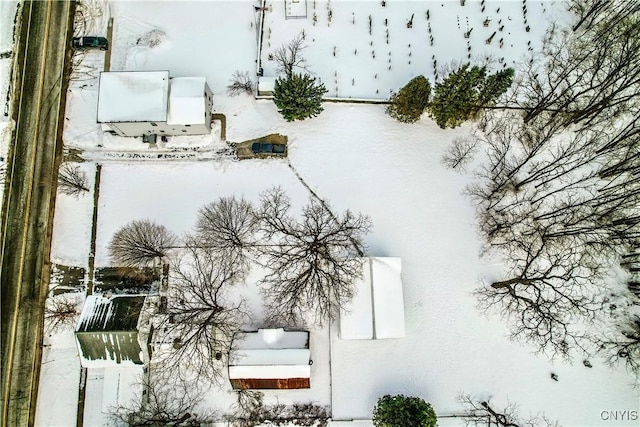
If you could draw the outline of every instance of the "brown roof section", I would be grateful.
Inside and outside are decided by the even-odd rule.
[[[233,389],[305,389],[310,388],[310,378],[295,378],[273,379],[252,379],[248,378],[246,379],[230,379]]]

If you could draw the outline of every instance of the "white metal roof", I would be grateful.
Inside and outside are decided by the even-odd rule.
[[[401,259],[389,257],[377,257],[371,259],[371,265],[372,277],[375,326],[375,335],[376,339],[391,338],[405,337],[405,328],[403,295],[401,275]]]
[[[345,308],[346,311],[341,314],[340,319],[340,337],[343,339],[373,339],[373,313],[372,309],[373,305],[372,297],[371,274],[370,262],[368,258],[362,258],[361,261],[363,262],[362,279],[357,282],[354,287],[356,293],[352,300]]]
[[[101,72],[100,77],[98,107],[98,123],[133,122],[163,122],[167,120],[169,85],[169,71],[134,72],[130,71],[121,71],[117,72]]]
[[[401,259],[396,257],[373,257],[364,259],[363,276],[355,285],[356,295],[340,316],[340,338],[345,339],[370,339],[399,338],[405,336],[404,309],[401,274]]]
[[[259,329],[255,332],[241,332],[235,334],[238,350],[274,349],[301,349],[308,348],[308,341],[309,333],[306,331],[286,331],[282,328],[276,328],[272,329]]]
[[[305,365],[274,365],[266,366],[262,365],[258,366],[229,366],[229,379],[244,379],[248,378],[257,379],[276,379],[299,378],[310,378],[310,366],[308,363]]]
[[[205,99],[205,89],[206,81],[205,77],[182,77],[178,78],[171,78],[170,82],[169,103],[169,107],[167,119],[167,124],[172,125],[197,124],[204,123],[205,119],[206,100]]]
[[[310,352],[308,343],[309,333],[305,331],[286,331],[280,327],[276,329],[260,329],[256,332],[238,332],[235,337],[237,350],[229,365],[229,374],[231,379],[246,378],[310,378],[309,362],[310,358]]]

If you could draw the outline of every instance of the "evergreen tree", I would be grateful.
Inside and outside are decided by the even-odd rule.
[[[434,90],[434,96],[428,107],[429,114],[441,128],[451,127],[453,128],[476,116],[481,109],[494,103],[503,94],[507,91],[513,80],[514,71],[510,68],[488,75],[485,67],[472,66],[465,64],[441,82],[436,84]]]
[[[302,120],[316,116],[323,111],[322,105],[322,95],[328,91],[322,83],[316,83],[316,79],[308,74],[302,74],[292,73],[284,78],[278,78],[275,83],[274,94],[274,102],[282,115],[287,121]]]
[[[387,106],[386,113],[398,121],[406,123],[413,123],[418,121],[428,104],[431,89],[428,79],[421,75],[410,80],[398,93],[391,95],[390,104]]]
[[[437,427],[437,418],[435,412],[429,403],[420,398],[401,395],[390,396],[386,395],[379,399],[374,409],[373,416],[373,424],[377,427]]]

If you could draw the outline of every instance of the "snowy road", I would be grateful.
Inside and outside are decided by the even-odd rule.
[[[2,303],[2,426],[33,425],[42,350],[43,305],[48,289],[48,267],[55,196],[55,179],[56,157],[60,154],[61,108],[66,90],[64,79],[66,52],[71,35],[72,2],[25,2],[23,6],[20,47],[15,62],[22,65],[16,80],[18,86],[17,105],[13,108],[16,127],[11,145],[7,170],[7,182],[2,222],[2,265],[1,269]]]

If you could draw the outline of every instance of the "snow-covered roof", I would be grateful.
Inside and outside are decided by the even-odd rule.
[[[142,363],[142,354],[140,345],[138,341],[138,321],[145,299],[144,295],[130,295],[105,298],[99,295],[88,296],[77,324],[75,333],[81,362],[83,367],[108,367],[122,364],[137,365]]]
[[[310,371],[311,367],[308,363],[308,359],[306,365],[261,365],[239,366],[229,366],[229,377],[231,380],[236,379],[277,379],[300,378],[310,378]]]
[[[340,338],[345,339],[370,339],[399,338],[405,336],[404,310],[401,273],[401,259],[396,257],[372,257],[363,259],[363,276],[355,285],[356,295],[340,316]]]
[[[368,258],[362,258],[363,267],[362,272],[362,279],[358,281],[355,287],[356,293],[351,301],[347,306],[345,312],[340,315],[340,337],[343,339],[373,339],[373,313],[372,309],[373,305],[372,297],[371,274],[370,262]]]
[[[142,379],[144,367],[138,365],[131,367],[119,367],[112,369],[105,369],[104,372],[102,392],[102,411],[106,413],[115,408],[129,405],[134,402],[137,396],[141,396],[143,392]]]
[[[390,338],[399,338],[405,336],[405,328],[403,294],[401,275],[401,258],[395,257],[378,257],[370,259],[371,263],[371,273],[373,289],[373,306],[375,321],[375,338],[379,339]]]
[[[78,320],[76,328],[76,332],[117,331],[136,331],[139,317],[145,299],[145,295],[125,295],[108,298],[98,295],[90,295],[86,298],[82,312]]]
[[[274,77],[259,77],[258,80],[258,92],[273,92],[275,89],[275,84],[276,78]]]
[[[151,71],[145,72],[120,71],[116,72],[101,72],[100,77],[98,107],[98,123],[133,122],[163,122],[167,120],[169,85],[169,71]]]
[[[241,332],[236,334],[234,339],[237,344],[237,351],[229,365],[229,379],[248,378],[270,379],[285,378],[310,378],[310,367],[309,333],[305,331],[287,331],[279,327],[278,329],[260,329],[255,332]]]
[[[171,78],[170,82],[169,103],[169,108],[167,118],[167,124],[172,125],[197,124],[203,123],[205,119],[206,100],[205,99],[205,89],[206,81],[205,77],[182,77],[178,78]]]

